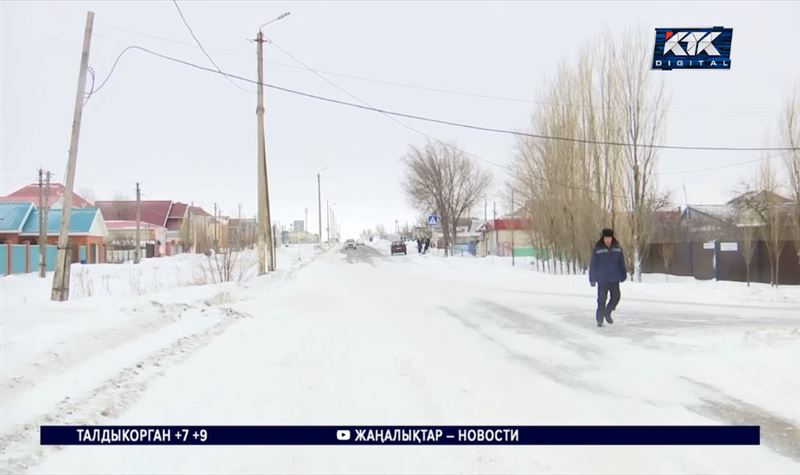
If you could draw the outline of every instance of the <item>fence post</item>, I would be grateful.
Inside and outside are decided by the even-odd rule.
[[[30,267],[30,241],[25,241],[25,273],[27,273],[31,272]]]

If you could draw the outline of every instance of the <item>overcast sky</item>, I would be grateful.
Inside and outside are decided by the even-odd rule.
[[[684,145],[763,146],[770,128],[775,129],[784,99],[800,77],[800,2],[616,2],[495,2],[372,2],[309,3],[181,1],[180,6],[201,42],[223,70],[255,79],[256,63],[254,37],[260,24],[288,10],[292,15],[264,29],[277,44],[314,69],[420,86],[517,99],[513,101],[426,91],[330,75],[330,80],[376,107],[514,130],[527,129],[536,98],[561,61],[574,61],[578,50],[607,28],[614,32],[632,27],[642,32],[641,41],[652,48],[655,27],[725,26],[734,28],[731,71],[651,71],[664,80],[671,99],[664,143]],[[239,90],[223,78],[134,51],[124,55],[110,81],[84,109],[75,190],[92,189],[97,199],[110,199],[121,192],[133,198],[136,180],[142,183],[143,198],[194,202],[211,211],[215,201],[228,215],[254,215],[256,208],[256,95]],[[96,12],[90,60],[99,82],[124,46],[135,44],[210,67],[200,49],[125,31],[129,30],[192,45],[193,41],[171,2],[2,2],[0,165],[0,195],[35,181],[38,166],[52,170],[61,182],[65,173],[86,11]],[[420,215],[407,202],[400,184],[403,170],[400,161],[409,144],[421,144],[425,138],[380,114],[352,109],[266,89],[266,141],[273,221],[287,225],[308,210],[311,230],[317,230],[317,171],[322,171],[323,200],[333,201],[346,238],[380,222],[390,228]],[[683,185],[692,204],[725,202],[740,179],[753,173],[758,163],[697,173],[670,173],[759,159],[759,152],[664,152],[659,158],[660,185],[676,191],[676,205],[683,205]],[[510,163],[514,141],[512,137],[403,120],[414,128],[495,162]],[[343,100],[353,99],[305,69],[274,46],[265,45],[265,81]],[[494,172],[495,186],[487,200],[503,199],[504,171],[487,165]]]

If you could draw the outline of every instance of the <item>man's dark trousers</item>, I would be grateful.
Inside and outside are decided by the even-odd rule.
[[[596,318],[598,322],[602,322],[605,317],[615,310],[621,296],[620,291],[620,282],[597,282],[598,292]],[[610,292],[610,300],[607,298]]]

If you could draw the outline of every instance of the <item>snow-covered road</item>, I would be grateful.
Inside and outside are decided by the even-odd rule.
[[[141,319],[104,327],[74,344],[84,347],[49,356],[45,354],[3,363],[3,400],[0,449],[3,471],[43,473],[423,472],[644,472],[797,473],[800,469],[800,319],[797,300],[761,302],[752,293],[735,300],[711,287],[693,293],[677,283],[656,291],[644,284],[622,284],[623,299],[612,326],[594,327],[594,294],[582,277],[541,275],[522,262],[514,269],[490,260],[411,255],[392,257],[378,244],[346,253],[335,249],[316,256],[311,264],[247,283],[176,289],[123,302],[128,312],[140,312]],[[406,447],[143,447],[107,446],[55,448],[38,446],[38,424],[224,425],[321,424],[541,425],[562,424],[761,424],[761,447]],[[101,311],[87,299],[78,303],[88,313]],[[11,355],[10,344],[4,336],[3,357]]]

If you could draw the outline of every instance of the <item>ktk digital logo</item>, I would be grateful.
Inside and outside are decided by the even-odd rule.
[[[711,28],[656,28],[656,34],[654,55],[652,68],[664,70],[681,69],[730,69],[731,60],[732,28],[715,27]]]

